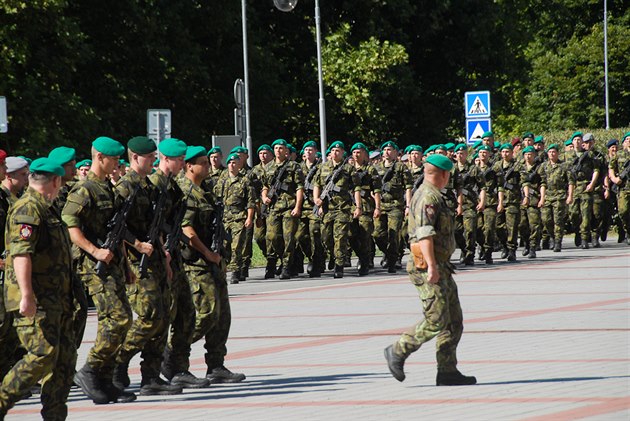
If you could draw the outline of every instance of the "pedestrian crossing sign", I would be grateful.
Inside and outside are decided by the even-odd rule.
[[[465,110],[466,118],[468,119],[489,118],[491,114],[490,97],[490,91],[474,91],[465,93]]]
[[[491,119],[487,118],[486,119],[482,119],[466,120],[466,138],[468,144],[473,144],[475,141],[480,140],[484,132],[491,130]]]

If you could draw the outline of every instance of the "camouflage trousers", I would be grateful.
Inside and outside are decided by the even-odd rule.
[[[0,381],[14,364],[17,360],[16,354],[18,349],[19,341],[15,328],[13,325],[13,312],[5,312],[3,286],[4,285],[0,284],[0,349],[2,350],[0,353]]]
[[[497,236],[501,244],[509,250],[514,252],[517,248],[518,244],[518,231],[520,215],[520,206],[516,203],[511,204],[506,204],[504,208],[503,212],[497,213]]]
[[[593,207],[593,194],[584,190],[588,182],[578,182],[575,188],[574,197],[574,201],[569,208],[569,218],[576,232],[579,230],[580,235],[584,241],[591,241],[590,231],[591,233],[591,218]]]
[[[73,293],[73,316],[72,320],[74,336],[76,340],[76,349],[80,347],[84,334],[88,312],[88,302],[84,285],[77,276],[73,276],[73,281],[72,285]]]
[[[159,376],[163,353],[167,338],[168,330],[170,299],[170,292],[166,279],[164,267],[149,267],[147,276],[143,278],[139,277],[138,268],[134,263],[131,268],[137,275],[136,283],[127,284],[127,295],[132,308],[136,315],[126,335],[116,360],[118,364],[127,364],[137,353],[141,353],[141,372],[143,378],[155,378]]]
[[[322,240],[321,223],[321,219],[317,216],[313,214],[312,210],[304,210],[301,215],[296,233],[297,244],[308,259],[311,262],[315,265],[320,265],[324,260],[324,253]]]
[[[374,229],[373,211],[367,214],[363,214],[358,218],[351,221],[349,232],[349,242],[356,255],[358,256],[360,260],[365,259],[366,261],[372,257],[371,252],[372,236]]]
[[[465,245],[465,257],[474,256],[476,247],[477,226],[478,218],[476,209],[472,208],[464,209],[462,217],[463,234]]]
[[[186,272],[192,293],[192,297],[196,313],[195,324],[192,339],[192,344],[203,338],[206,351],[205,358],[209,373],[213,368],[223,365],[227,349],[226,345],[231,324],[231,312],[227,284],[225,276],[225,264],[222,262],[222,267],[217,269],[214,276],[208,268],[185,265]]]
[[[593,208],[591,218],[591,230],[595,236],[599,237],[602,228],[604,224],[605,206],[606,204],[604,200],[603,189],[600,187],[593,192]]]
[[[247,271],[251,265],[251,261],[253,254],[253,242],[254,228],[253,226],[249,228],[245,228],[246,233],[245,246],[244,257],[243,255],[244,263],[244,267]]]
[[[86,364],[100,372],[105,379],[113,377],[113,370],[116,364],[116,358],[121,348],[132,322],[133,315],[126,292],[124,281],[125,277],[120,267],[111,264],[107,275],[101,278],[93,272],[79,275],[83,283],[87,286],[96,308],[98,321],[96,340],[88,355]]]
[[[619,218],[624,229],[627,235],[630,233],[630,187],[626,187],[619,191],[617,195],[617,207]]]
[[[291,209],[283,211],[277,211],[274,207],[271,211],[267,220],[267,259],[271,262],[275,262],[280,259],[284,268],[289,268],[296,245],[296,235],[298,224],[298,218],[291,216]]]
[[[391,208],[383,211],[378,219],[374,219],[374,226],[373,237],[377,246],[385,255],[388,262],[392,263],[396,262],[398,256],[400,236],[400,231],[402,226],[404,215],[403,209],[397,208]]]
[[[230,259],[227,270],[240,273],[244,271],[246,267],[245,260],[246,252],[247,230],[244,226],[245,218],[239,215],[232,218],[229,214],[224,219],[224,226],[231,239],[231,244],[227,245],[230,250]]]
[[[531,205],[526,207],[527,220],[529,225],[529,239],[528,243],[531,250],[536,250],[537,247],[541,239],[542,233],[541,210],[537,205]]]
[[[482,234],[479,238],[479,242],[485,252],[493,252],[496,238],[496,206],[486,206],[483,211],[483,225],[480,227]]]
[[[561,196],[556,198],[547,196],[545,203],[541,211],[541,215],[542,223],[545,228],[546,234],[543,234],[543,239],[554,238],[556,242],[561,242],[564,235],[565,223],[567,216],[568,205],[566,203],[566,197]]]
[[[0,418],[26,393],[41,380],[41,387],[42,418],[46,420],[65,420],[68,412],[66,404],[74,375],[77,357],[71,311],[38,311],[33,319],[21,316],[18,312],[14,312],[14,324],[21,346],[26,350],[26,354],[19,360],[5,376],[0,387]]]
[[[343,267],[344,261],[349,248],[349,229],[352,218],[349,207],[347,210],[330,210],[323,215],[322,234],[324,246],[329,256],[334,256],[335,264]]]
[[[163,364],[171,374],[175,374],[189,370],[189,360],[194,329],[196,313],[192,298],[192,293],[186,275],[182,267],[178,268],[174,268],[174,274],[170,289],[171,294],[169,314],[170,325],[168,343]]]
[[[404,358],[416,351],[426,342],[436,337],[436,355],[438,371],[451,372],[456,370],[457,363],[456,350],[463,331],[463,316],[458,295],[457,286],[452,276],[452,266],[448,264],[438,264],[440,277],[438,284],[427,283],[427,270],[416,270],[412,263],[408,263],[408,270],[411,280],[418,292],[423,309],[424,319],[401,335],[398,341],[394,345],[394,352]]]
[[[267,240],[266,242],[267,230],[266,222],[263,218],[260,222],[256,221],[253,232],[253,238],[256,242],[263,255],[267,258]]]
[[[523,243],[527,244],[527,242],[530,236],[530,228],[528,216],[527,211],[527,207],[519,205],[519,228],[518,226],[519,237]]]

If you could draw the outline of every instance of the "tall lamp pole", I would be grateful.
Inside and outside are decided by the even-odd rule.
[[[604,54],[605,76],[605,103],[606,125],[606,130],[610,129],[609,112],[609,96],[608,73],[608,60],[607,37],[607,0],[604,0]]]
[[[243,44],[244,80],[245,111],[245,122],[246,146],[249,155],[248,160],[248,164],[251,168],[253,165],[253,150],[251,134],[250,117],[249,88],[248,56],[247,39],[247,29],[246,6],[246,0],[242,0],[242,22]]]
[[[321,22],[319,0],[315,0],[315,15],[316,33],[317,49],[318,71],[319,95],[319,109],[320,131],[320,146],[322,157],[322,161],[325,162],[326,158],[327,139],[326,130],[326,119],[324,93],[321,46]],[[273,0],[276,8],[284,12],[292,11],[296,7],[298,0]]]

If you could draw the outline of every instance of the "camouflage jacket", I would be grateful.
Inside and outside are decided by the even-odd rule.
[[[531,166],[526,163],[524,163],[521,169],[520,175],[522,183],[521,186],[529,188],[529,198],[530,196],[529,206],[537,206],[540,195],[540,188],[542,184],[543,180],[543,174],[540,165],[531,165]]]
[[[336,210],[350,212],[354,201],[354,191],[361,191],[360,181],[359,176],[354,166],[347,163],[340,163],[335,165],[334,161],[331,159],[321,165],[315,176],[314,185],[320,187],[320,198],[324,199],[323,195],[325,187],[331,179],[333,172],[339,168],[339,165],[343,165],[343,170],[342,168],[333,182],[334,188],[330,190],[324,209],[329,211]]]
[[[394,167],[390,173],[391,165],[386,166],[384,160],[374,165],[374,167],[382,180],[381,197],[382,203],[384,208],[404,208],[405,204],[405,193],[406,189],[411,189],[413,185],[411,174],[407,166],[402,163],[397,161],[393,163]]]
[[[573,153],[568,155],[566,161],[569,166],[569,171],[573,173],[577,185],[584,186],[589,184],[595,171],[600,172],[600,163],[592,156],[591,152],[580,152],[574,151]],[[582,157],[583,153],[587,155],[583,159]],[[580,158],[582,159],[580,163]]]
[[[575,182],[571,173],[567,169],[566,165],[562,162],[558,161],[555,165],[551,161],[547,160],[540,167],[542,178],[542,183],[546,188],[546,196],[548,200],[566,200],[568,192],[569,185],[575,185]]]
[[[498,189],[503,183],[501,172],[497,172],[489,162],[487,165],[479,165],[479,176],[481,183],[482,190],[486,192],[485,206],[496,206],[498,203]]]
[[[250,178],[244,173],[240,171],[234,178],[230,175],[229,171],[225,171],[219,178],[214,188],[214,194],[217,200],[223,203],[224,209],[224,221],[245,220],[247,216],[247,209],[251,209],[255,208],[254,190],[251,184]]]
[[[183,191],[188,192],[186,210],[182,223],[182,227],[192,227],[202,243],[207,247],[210,248],[213,240],[214,228],[211,223],[214,215],[214,204],[211,192],[206,192],[203,188],[192,183],[188,178],[185,177],[178,180]],[[208,265],[199,252],[189,245],[183,245],[182,252],[184,259],[187,264],[205,267]]]
[[[321,164],[317,159],[310,168],[305,160],[299,164],[304,177],[304,202],[303,209],[312,209],[314,205],[313,198],[313,193],[314,183],[316,176]]]
[[[501,160],[495,164],[494,169],[501,174],[502,183],[499,187],[499,192],[503,192],[504,196],[503,202],[504,206],[513,205],[519,205],[521,201],[521,183],[519,166],[515,160],[508,162]]]
[[[609,164],[609,168],[613,170],[614,174],[619,177],[626,167],[626,165],[630,165],[628,162],[630,161],[630,150],[623,149],[617,152],[616,156],[611,160]],[[629,174],[619,187],[620,191],[624,191],[626,192],[630,191],[630,176]]]
[[[454,171],[453,176],[455,184],[455,188],[462,193],[463,199],[462,206],[464,210],[470,209],[476,207],[479,201],[479,194],[483,185],[480,175],[480,170],[478,166],[472,163],[467,163],[462,166],[457,162],[454,167]]]
[[[21,295],[13,265],[13,259],[19,255],[31,255],[31,282],[38,310],[57,312],[69,312],[72,306],[72,279],[73,275],[71,245],[68,229],[52,206],[52,202],[47,200],[38,191],[28,188],[24,195],[13,205],[7,218],[5,238],[5,244],[8,254],[6,265],[5,296],[6,311],[19,311]]]
[[[263,186],[270,190],[275,182],[276,175],[283,166],[287,166],[281,181],[281,186],[277,193],[277,197],[271,208],[276,212],[284,212],[295,207],[296,201],[296,192],[304,188],[304,175],[298,163],[287,159],[279,164],[275,161],[270,162],[266,168],[267,172],[266,176],[263,182]]]
[[[367,164],[360,167],[355,167],[358,178],[358,184],[361,188],[362,210],[363,215],[371,216],[375,209],[375,201],[372,195],[374,193],[381,193],[382,185],[382,180],[375,168],[371,164]]]

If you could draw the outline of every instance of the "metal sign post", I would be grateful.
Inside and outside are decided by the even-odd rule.
[[[163,140],[171,136],[171,110],[167,109],[149,109],[147,112],[147,137],[148,137],[158,144]]]
[[[4,96],[0,96],[0,133],[7,133],[8,131],[8,123],[7,112],[6,99]]]

